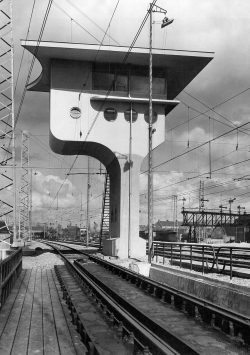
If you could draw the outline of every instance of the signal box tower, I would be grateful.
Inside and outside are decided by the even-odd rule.
[[[108,255],[117,256],[122,258],[131,257],[140,257],[146,255],[146,242],[139,237],[139,178],[142,161],[148,153],[149,87],[149,55],[148,48],[133,48],[129,54],[127,47],[105,46],[67,43],[41,42],[37,51],[37,41],[25,41],[22,45],[38,58],[42,67],[42,72],[38,79],[30,85],[30,90],[50,92],[50,146],[54,152],[64,155],[86,155],[99,159],[101,163],[105,165],[110,178],[110,233],[109,238],[103,240],[103,252]],[[165,139],[165,122],[167,114],[180,103],[175,98],[212,59],[213,53],[153,49],[153,135],[152,149],[158,147]]]

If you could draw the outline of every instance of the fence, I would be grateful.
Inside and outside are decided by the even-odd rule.
[[[177,265],[181,267],[189,268],[191,270],[198,270],[203,272],[201,273],[209,272],[226,273],[230,275],[231,280],[233,276],[233,269],[250,269],[250,247],[230,246],[215,246],[207,244],[183,243],[157,242],[153,242],[154,250],[154,258],[156,262],[161,261],[164,265],[167,261],[172,265]]]
[[[8,256],[6,259],[0,261],[0,308],[2,307],[8,296],[14,284],[22,269],[22,250],[23,249],[19,248]]]

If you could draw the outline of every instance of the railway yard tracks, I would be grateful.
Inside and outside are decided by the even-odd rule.
[[[91,251],[83,252],[68,246],[48,243],[56,249],[65,262],[65,266],[55,266],[57,276],[61,285],[62,291],[71,313],[72,320],[81,336],[90,354],[134,354],[138,355],[185,354],[248,354],[250,341],[249,336],[250,321],[248,317],[218,306],[155,281],[94,255]]]

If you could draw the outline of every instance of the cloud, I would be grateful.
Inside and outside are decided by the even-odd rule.
[[[33,210],[37,210],[45,208],[54,208],[58,206],[62,206],[65,208],[73,207],[76,202],[76,197],[74,194],[75,188],[69,180],[65,181],[59,177],[54,175],[45,175],[38,171],[37,172],[33,179],[32,184],[32,202]],[[57,197],[56,193],[60,190]]]

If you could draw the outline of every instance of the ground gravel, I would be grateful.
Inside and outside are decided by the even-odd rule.
[[[46,269],[53,269],[55,264],[56,265],[63,265],[64,263],[59,256],[56,255],[52,253],[47,252],[37,256],[32,257],[30,256],[23,256],[22,261],[23,259],[23,269],[39,268]]]

